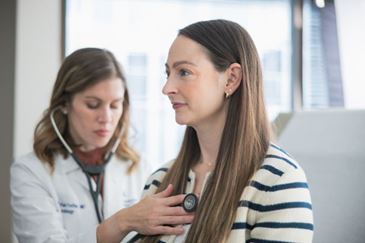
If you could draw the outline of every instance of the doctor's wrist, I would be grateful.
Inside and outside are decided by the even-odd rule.
[[[118,243],[130,232],[128,224],[124,223],[126,221],[120,213],[120,211],[115,214],[101,223],[97,228],[96,233],[97,243]]]
[[[129,210],[128,207],[117,212],[115,216],[116,216],[116,224],[118,225],[118,229],[120,233],[120,234],[125,235],[134,230],[134,228],[131,223],[132,221],[129,214]]]

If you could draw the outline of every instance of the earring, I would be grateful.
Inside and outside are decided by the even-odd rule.
[[[68,113],[66,108],[61,108],[62,113],[65,115]]]
[[[230,88],[229,90],[225,92],[225,98],[227,98],[231,95],[230,94],[232,91]]]

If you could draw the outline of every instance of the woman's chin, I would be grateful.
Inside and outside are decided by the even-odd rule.
[[[175,120],[177,124],[182,125],[187,125],[187,124],[186,120],[182,119],[180,119],[176,118]]]

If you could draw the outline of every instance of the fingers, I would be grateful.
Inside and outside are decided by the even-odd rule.
[[[180,206],[171,207],[169,206],[170,207],[165,207],[163,212],[163,216],[179,216],[188,215],[188,213]]]
[[[170,197],[173,191],[173,187],[172,184],[169,184],[166,188],[166,189],[161,192],[154,195],[153,197],[158,198],[164,199],[163,204],[167,206],[174,206],[180,204],[181,204],[184,199],[185,195],[182,194],[173,196]]]
[[[164,198],[163,201],[164,205],[169,206],[175,206],[182,203],[185,197],[185,195],[183,194],[179,194],[181,195],[177,195],[169,197]]]
[[[169,184],[166,189],[159,193],[155,194],[155,197],[159,198],[163,198],[167,197],[171,195],[173,191],[173,187],[172,184]]]
[[[159,226],[166,225],[174,225],[189,224],[193,221],[194,217],[194,214],[190,213],[189,215],[182,207],[166,207],[164,212],[157,217],[155,219],[154,223],[157,227],[158,224]]]
[[[145,198],[136,205],[137,207],[132,207],[134,212],[136,212],[134,216],[134,224],[133,229],[139,233],[151,235],[156,234],[160,234],[177,235],[183,233],[182,225],[191,223],[195,215],[187,213],[181,206],[174,206],[180,204],[181,204],[185,196],[182,194],[173,196],[169,196],[172,192],[172,185],[169,185],[165,190],[153,196],[149,196]]]

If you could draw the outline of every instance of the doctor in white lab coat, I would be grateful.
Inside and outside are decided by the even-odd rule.
[[[76,51],[67,57],[60,68],[53,90],[49,107],[36,127],[34,137],[33,152],[18,159],[11,165],[11,202],[14,233],[20,243],[57,242],[83,242],[87,243],[100,242],[117,242],[128,239],[128,233],[135,231],[145,235],[162,234],[181,234],[184,229],[179,225],[191,222],[193,217],[185,212],[180,205],[185,195],[170,196],[173,190],[171,184],[160,194],[146,198],[136,203],[143,189],[144,182],[150,171],[145,165],[141,166],[138,155],[128,144],[129,110],[129,97],[125,79],[120,67],[113,54],[105,49],[85,48]]]
[[[92,198],[90,194],[87,181],[83,172],[70,155],[66,160],[59,154],[55,159],[55,165],[53,174],[47,165],[42,164],[33,152],[15,161],[11,169],[11,183],[14,232],[20,242],[96,242],[96,229],[98,223]],[[104,217],[108,218],[123,208],[127,208],[137,202],[143,189],[143,183],[147,173],[139,168],[129,175],[127,173],[130,162],[120,160],[115,157],[106,165],[104,178],[103,197],[99,195],[99,205],[102,205]],[[96,183],[92,181],[94,188]]]

